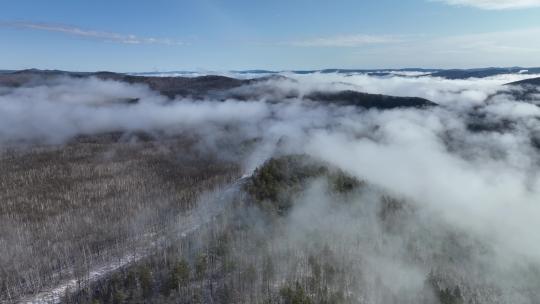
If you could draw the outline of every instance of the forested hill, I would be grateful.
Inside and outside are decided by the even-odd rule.
[[[534,78],[522,80],[521,81],[513,82],[506,85],[510,85],[517,86],[515,85],[528,86],[540,86],[540,77],[536,78]]]
[[[399,97],[384,95],[363,93],[350,90],[345,91],[331,92],[315,92],[305,96],[305,99],[332,104],[354,106],[365,108],[390,109],[404,107],[421,107],[436,106],[436,104],[424,98],[412,97]]]

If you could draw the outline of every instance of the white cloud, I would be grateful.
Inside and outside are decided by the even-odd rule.
[[[385,68],[410,67],[449,68],[472,68],[492,66],[523,66],[532,67],[538,65],[538,52],[540,52],[539,27],[509,29],[504,31],[481,32],[452,35],[433,35],[419,34],[401,35],[397,34],[377,35],[364,34],[358,35],[332,35],[322,38],[305,38],[274,43],[272,45],[295,48],[336,48],[336,56],[318,56],[316,68],[341,67]],[[297,61],[302,60],[313,54],[309,52],[301,52]]]
[[[423,36],[413,37],[408,40],[398,44],[377,45],[370,48],[355,49],[349,57],[342,57],[342,61],[349,60],[341,65],[356,66],[373,66],[374,62],[383,62],[375,66],[389,68],[414,66],[448,68],[471,68],[493,66],[538,66],[538,52],[540,52],[540,42],[537,38],[540,34],[540,28],[524,28],[505,31],[474,33],[464,35],[442,36]]]
[[[534,7],[540,7],[540,0],[434,0],[436,1],[443,2],[447,3],[451,5],[464,6],[470,6],[479,8],[484,9],[496,10],[509,9],[520,9]]]
[[[293,46],[304,47],[354,47],[368,45],[387,44],[391,43],[395,43],[403,41],[403,39],[395,36],[387,35],[375,35],[355,34],[353,35],[340,35],[327,37],[323,37],[301,40],[286,42],[282,44]]]
[[[10,27],[22,29],[37,30],[61,33],[74,36],[103,41],[127,44],[151,44],[174,45],[183,45],[183,42],[168,38],[142,37],[130,34],[123,34],[112,32],[90,30],[68,25],[44,23],[24,22],[0,22],[0,27]]]

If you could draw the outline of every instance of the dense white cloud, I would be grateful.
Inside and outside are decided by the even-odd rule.
[[[116,130],[121,131],[154,130],[180,130],[201,124],[222,124],[261,119],[267,114],[266,105],[259,103],[248,103],[232,102],[218,103],[202,102],[194,103],[188,100],[171,104],[166,102],[166,98],[157,95],[146,87],[113,81],[104,81],[93,78],[85,79],[60,78],[36,87],[25,87],[3,91],[0,86],[0,142],[36,140],[43,142],[58,143],[78,134],[91,134]],[[136,97],[141,101],[131,106],[126,102]]]
[[[466,6],[470,6],[479,8],[484,9],[496,10],[507,9],[520,9],[534,7],[540,7],[540,0],[434,0],[436,1],[445,2],[451,5]]]

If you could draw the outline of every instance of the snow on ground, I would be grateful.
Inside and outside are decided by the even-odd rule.
[[[122,268],[138,261],[151,254],[164,241],[163,236],[156,234],[143,236],[150,239],[146,244],[146,247],[138,252],[127,254],[120,258],[98,266],[93,267],[87,274],[83,282],[79,282],[76,278],[63,281],[56,286],[52,288],[44,290],[34,295],[26,297],[16,302],[26,304],[58,304],[67,291],[78,289],[82,284],[87,285],[97,281]],[[224,211],[225,205],[240,188],[247,178],[247,176],[243,176],[225,189],[221,191],[216,191],[205,198],[199,207],[186,216],[182,217],[181,226],[175,229],[179,238],[184,238],[193,233],[206,224],[211,222],[220,214]]]

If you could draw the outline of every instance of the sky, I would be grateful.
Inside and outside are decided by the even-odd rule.
[[[281,0],[265,1],[243,0],[162,0],[145,1],[135,0],[47,0],[0,0],[0,69],[21,69],[30,68],[90,71],[106,70],[119,72],[190,71],[212,71],[258,69],[280,70],[333,68],[366,69],[419,67],[424,68],[475,68],[495,66],[540,66],[540,0]]]

